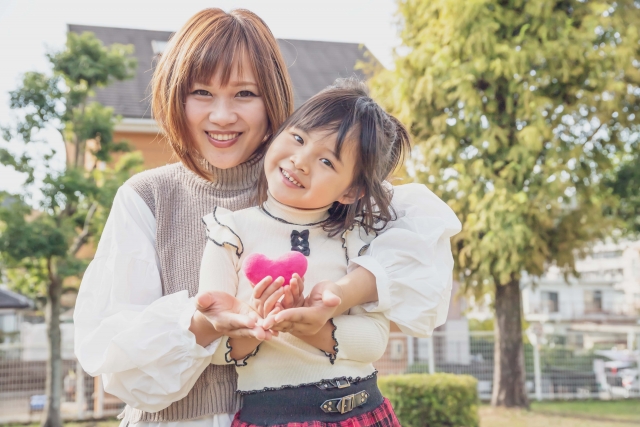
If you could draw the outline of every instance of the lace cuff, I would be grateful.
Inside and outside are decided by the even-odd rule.
[[[224,356],[225,360],[228,364],[233,364],[238,367],[247,366],[247,360],[257,354],[259,350],[261,343],[250,353],[243,358],[239,360],[237,360],[231,357],[231,353],[233,349],[230,343],[229,337],[226,341],[226,348],[228,349]]]
[[[337,328],[333,320],[333,318],[332,317],[329,321],[333,327],[332,336],[332,338],[335,344],[333,347],[334,353],[330,353],[323,350],[321,350],[329,359],[332,366],[335,362],[339,350],[338,346],[339,344],[336,337],[336,332]]]

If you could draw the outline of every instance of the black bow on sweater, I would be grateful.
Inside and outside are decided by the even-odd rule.
[[[309,233],[308,229],[300,232],[295,230],[292,231],[291,236],[291,250],[299,252],[306,256],[310,256],[309,240],[308,242]]]

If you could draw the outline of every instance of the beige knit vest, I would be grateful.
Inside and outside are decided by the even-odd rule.
[[[211,182],[201,178],[180,163],[169,165],[140,173],[129,179],[125,185],[131,186],[147,204],[156,219],[156,250],[160,265],[163,294],[170,294],[187,289],[191,297],[198,291],[200,264],[206,241],[205,228],[201,218],[212,211],[216,205],[232,210],[238,210],[253,206],[258,176],[262,169],[262,156],[256,155],[248,161],[234,168],[222,170],[206,165],[213,178]],[[241,405],[241,398],[236,392],[237,375],[233,366],[209,365],[185,398],[156,413],[148,413],[127,406],[123,414],[124,423],[178,421],[198,418],[219,413],[236,413]]]

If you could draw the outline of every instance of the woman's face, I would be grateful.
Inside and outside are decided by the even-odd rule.
[[[210,82],[193,84],[185,104],[185,113],[192,137],[199,153],[212,165],[221,169],[232,168],[246,161],[264,141],[268,128],[268,118],[264,102],[246,55],[242,60],[244,73],[239,74],[236,66],[227,85],[222,87],[220,73],[216,73]]]

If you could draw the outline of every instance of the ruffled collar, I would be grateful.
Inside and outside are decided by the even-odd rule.
[[[321,223],[329,217],[328,209],[333,205],[328,205],[324,207],[316,209],[301,209],[288,206],[279,202],[268,192],[267,199],[263,204],[261,208],[266,214],[279,221],[296,225],[307,225],[305,226],[317,225]]]

